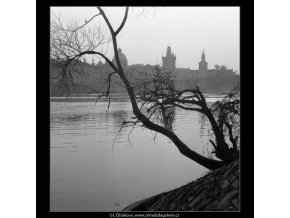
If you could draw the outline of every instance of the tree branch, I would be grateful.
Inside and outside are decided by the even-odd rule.
[[[84,27],[86,25],[96,17],[102,14],[97,14],[95,15],[87,21],[85,19],[85,23],[81,26],[70,32],[75,32],[80,29]]]
[[[97,7],[100,12],[100,13],[104,19],[107,25],[108,26],[111,33],[112,37],[115,36],[116,36],[112,26],[111,25],[111,24],[108,19],[105,13],[100,6],[97,6]]]
[[[114,70],[114,71],[118,72],[118,70],[116,66],[103,54],[99,52],[93,51],[85,51],[81,53],[76,56],[76,57],[80,57],[86,54],[96,54],[104,58],[107,62]]]
[[[125,15],[121,24],[115,33],[116,37],[120,31],[121,31],[124,26],[127,19],[128,13],[128,11],[129,7],[126,7]]]

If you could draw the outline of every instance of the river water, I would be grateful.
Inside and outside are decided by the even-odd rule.
[[[133,131],[131,127],[124,128],[119,132],[123,120],[132,116],[132,109],[129,100],[123,96],[111,102],[109,111],[107,111],[108,102],[99,102],[95,104],[93,98],[81,97],[76,97],[71,101],[67,101],[61,98],[51,98],[50,129],[50,211],[119,211],[133,202],[182,186],[205,174],[208,170],[181,154],[170,140],[158,133],[155,138],[155,132],[136,126]],[[201,129],[201,115],[196,112],[190,112],[177,109],[173,128],[175,132],[189,147],[202,154],[207,154],[208,141],[205,130]],[[217,99],[213,98],[208,98],[209,102]]]

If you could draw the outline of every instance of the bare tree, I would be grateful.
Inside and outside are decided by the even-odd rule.
[[[208,107],[206,100],[198,86],[191,89],[180,90],[175,88],[175,80],[172,75],[173,74],[156,69],[156,73],[143,79],[139,83],[136,93],[138,102],[142,102],[142,106],[146,105],[147,113],[149,118],[154,117],[157,122],[160,121],[165,127],[168,126],[168,122],[172,122],[172,117],[174,110],[169,110],[175,107],[180,108],[184,110],[202,113],[209,123],[214,136],[214,140],[210,140],[217,158],[222,160],[227,163],[232,161],[238,157],[238,153],[237,142],[239,134],[240,112],[239,106],[240,101],[237,95],[239,91],[239,86],[235,87],[228,95],[220,101],[215,102],[211,107]],[[231,146],[226,142],[225,138],[230,138]],[[169,117],[164,116],[164,111],[170,111],[167,113]]]
[[[129,96],[133,112],[135,116],[133,120],[124,122],[124,125],[140,123],[144,127],[168,137],[175,145],[181,153],[192,160],[209,169],[215,169],[234,160],[235,156],[225,140],[224,128],[228,126],[232,126],[232,122],[225,122],[219,123],[224,119],[219,118],[216,121],[215,111],[208,107],[204,96],[198,87],[180,91],[174,88],[174,79],[170,74],[157,69],[155,74],[144,74],[142,80],[130,81],[120,61],[118,50],[117,37],[125,25],[128,15],[129,9],[127,6],[120,24],[115,31],[107,16],[101,7],[97,7],[98,13],[82,24],[76,25],[70,25],[65,28],[61,22],[57,19],[52,23],[51,40],[51,56],[60,65],[60,83],[63,87],[68,88],[73,84],[77,60],[85,55],[96,55],[103,58],[108,63],[112,70],[108,75],[107,84],[105,95],[110,97],[110,85],[114,76],[117,76],[122,82]],[[206,157],[189,148],[172,130],[170,125],[174,116],[174,108],[176,107],[190,111],[202,113],[206,116],[212,127],[214,133],[215,139],[212,143],[218,160]],[[110,33],[109,39],[112,43],[115,57],[114,63],[107,58],[104,52],[98,50],[99,46],[109,42],[103,38],[104,34],[100,30],[97,32],[91,30],[85,29],[96,17],[100,17],[105,21]],[[228,107],[224,106],[222,112],[220,108],[216,110],[218,117],[225,117],[224,121],[228,116],[224,115],[225,111],[229,111]],[[236,142],[236,138],[231,132],[232,128],[228,127],[228,131],[231,138]]]
[[[240,89],[239,83],[237,83],[237,84],[227,96],[221,100],[214,103],[211,107],[211,111],[212,113],[216,118],[219,130],[221,132],[227,137],[232,145],[231,147],[231,151],[234,155],[238,155],[239,151],[239,146],[240,124],[240,101],[239,97]]]

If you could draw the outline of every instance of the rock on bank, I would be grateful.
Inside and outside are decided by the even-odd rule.
[[[123,211],[239,211],[239,176],[240,172],[239,167],[239,160],[210,172],[206,175],[198,179],[179,188],[166,192],[151,197],[134,203],[123,209]]]

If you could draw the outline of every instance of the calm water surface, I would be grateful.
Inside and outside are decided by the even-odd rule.
[[[137,126],[132,132],[130,127],[124,128],[119,132],[122,121],[132,115],[130,102],[124,98],[111,102],[110,111],[107,111],[107,102],[100,102],[96,104],[88,99],[80,102],[55,102],[55,98],[51,101],[50,130],[51,139],[50,148],[50,211],[118,211],[136,201],[182,186],[206,173],[206,169],[180,154],[176,147],[165,137],[158,133],[154,141],[155,132]],[[200,128],[201,118],[199,113],[190,113],[177,109],[174,128],[177,135],[194,150],[205,154],[208,142],[204,132]]]

